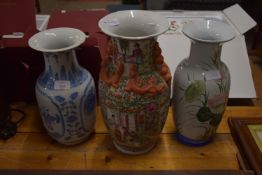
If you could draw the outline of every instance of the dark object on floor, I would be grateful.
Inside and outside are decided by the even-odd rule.
[[[16,134],[17,130],[17,127],[15,123],[8,121],[4,122],[0,122],[0,139],[6,140],[12,137]]]
[[[8,115],[3,117],[6,120],[1,120],[0,123],[0,139],[6,140],[14,136],[17,132],[18,124],[19,126],[24,119],[26,115],[25,114],[23,111],[16,109],[9,109],[7,112]],[[12,111],[14,111],[20,113],[20,114],[19,118],[15,121],[12,120],[11,110]]]
[[[9,106],[10,102],[10,100],[8,100],[7,95],[4,95],[6,91],[3,90],[4,85],[0,87],[1,88],[0,91],[0,139],[1,139],[5,140],[10,138],[15,135],[17,131],[17,127],[23,120],[25,116],[25,114],[23,111],[15,109],[11,109]],[[21,114],[17,120],[15,121],[11,121],[11,111],[15,111]]]

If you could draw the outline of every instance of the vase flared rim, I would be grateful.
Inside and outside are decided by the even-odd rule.
[[[182,32],[188,37],[193,40],[200,42],[214,44],[223,43],[232,40],[236,35],[236,33],[234,29],[228,24],[224,22],[216,20],[196,20],[198,21],[193,21],[189,22],[183,26]]]
[[[101,30],[106,34],[112,37],[130,40],[136,40],[147,39],[153,37],[155,37],[167,31],[169,27],[168,20],[163,16],[151,11],[139,10],[122,10],[124,11],[120,11],[112,13],[107,15],[101,19],[100,20],[98,24]]]
[[[45,30],[35,34],[28,41],[28,43],[30,47],[38,51],[45,52],[61,52],[76,48],[80,45],[85,41],[86,37],[85,33],[78,29],[65,27],[61,27],[59,28],[54,28]]]

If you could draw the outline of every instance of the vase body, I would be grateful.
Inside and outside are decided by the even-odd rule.
[[[55,47],[61,49],[58,51],[53,51],[52,48],[47,48],[50,50],[43,50],[43,53],[45,61],[45,71],[38,77],[35,90],[37,101],[42,121],[49,135],[55,140],[62,144],[68,145],[72,145],[80,143],[87,139],[89,135],[93,132],[95,120],[96,97],[94,81],[90,73],[79,65],[73,48],[62,48],[68,44],[63,44],[63,41],[59,41]],[[62,32],[67,32],[63,30],[58,30],[53,32],[58,35]],[[40,44],[43,39],[39,36]],[[68,36],[73,35],[69,31]],[[42,36],[42,33],[38,34]],[[78,40],[73,42],[79,42]]]
[[[111,37],[109,43],[107,56],[102,61],[99,85],[99,100],[103,117],[112,139],[115,146],[121,152],[129,154],[140,154],[148,151],[153,148],[157,141],[166,120],[167,115],[170,102],[170,84],[171,76],[168,67],[164,62],[161,54],[161,50],[157,42],[154,37],[148,37],[141,39],[134,38],[130,39],[125,38]]]
[[[216,40],[210,39],[213,42],[210,42],[208,32],[199,34],[198,32],[203,32],[206,26],[202,26],[204,29],[196,32],[193,28],[189,30],[186,28],[186,34],[184,30],[183,32],[192,39],[189,58],[184,59],[177,67],[174,75],[173,88],[173,102],[172,100],[173,111],[177,132],[177,139],[182,142],[194,146],[199,146],[204,145],[210,142],[221,120],[227,104],[230,86],[230,74],[228,68],[220,59],[222,44],[221,38]],[[199,39],[200,36],[205,39],[204,41]],[[193,27],[191,26],[184,26],[187,27]]]

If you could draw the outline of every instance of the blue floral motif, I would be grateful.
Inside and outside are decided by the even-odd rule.
[[[81,67],[77,65],[73,59],[71,59],[71,56],[69,52],[65,52],[63,56],[58,56],[60,55],[49,53],[51,54],[44,54],[45,56],[45,62],[49,64],[48,66],[43,73],[39,76],[38,83],[43,87],[53,90],[54,88],[55,81],[59,80],[63,80],[70,81],[71,88],[75,87],[83,83],[87,78],[89,73]],[[61,64],[58,70],[51,66],[53,63],[57,64]]]
[[[52,130],[50,131],[54,130],[53,126],[55,123],[59,123],[60,121],[59,115],[58,114],[52,115],[49,114],[49,110],[48,109],[44,109],[43,111],[42,109],[42,113],[43,119],[48,129]]]
[[[42,76],[42,80],[41,78],[42,83],[46,84],[50,76],[49,77],[48,71],[47,73],[43,73]]]
[[[43,86],[49,88],[53,87],[53,82],[50,82],[50,77],[53,77],[53,72],[51,66],[49,65],[46,71],[41,74],[38,80],[38,81],[41,85],[45,85]]]
[[[58,73],[55,73],[55,80],[59,80],[59,76]]]
[[[76,74],[77,72],[77,70],[75,64],[71,63],[71,69],[73,74]]]
[[[74,100],[77,98],[78,94],[78,92],[75,92],[71,94],[70,97],[73,101]]]
[[[71,71],[68,72],[68,77],[72,85],[76,84],[77,82],[73,75]]]
[[[64,102],[65,100],[65,98],[60,96],[56,96],[53,98],[56,98],[54,99],[60,103]]]
[[[77,121],[77,117],[73,115],[72,115],[68,117],[67,116],[66,122],[72,123],[76,121]]]
[[[78,92],[74,92],[70,94],[68,99],[66,99],[63,97],[59,96],[55,96],[54,99],[59,106],[60,112],[62,115],[63,116],[66,128],[67,135],[71,136],[78,136],[82,134],[83,134],[83,128],[82,124],[79,123],[78,113],[78,109],[76,105],[76,101],[79,96],[79,94]]]
[[[66,74],[65,67],[63,64],[60,69],[60,77],[61,75],[60,79],[63,80],[67,80],[67,75]]]

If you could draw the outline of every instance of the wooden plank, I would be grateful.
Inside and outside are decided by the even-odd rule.
[[[25,112],[26,115],[24,120],[20,126],[18,128],[18,132],[45,132],[40,116],[39,111],[36,104],[31,104],[23,102],[17,102],[11,107],[14,108],[19,109]],[[12,118],[16,119],[20,114],[16,112],[12,112]]]
[[[177,142],[173,134],[162,134],[155,148],[146,154],[135,156],[131,156],[120,153],[113,145],[111,139],[108,134],[96,134],[87,141],[81,144],[74,146],[64,146],[55,142],[52,142],[48,136],[44,134],[30,133],[18,133],[17,135],[9,140],[0,142],[0,168],[9,168],[14,169],[18,168],[41,169],[81,169],[85,168],[91,170],[170,170],[193,169],[237,169],[239,168],[236,156],[237,150],[230,134],[217,134],[211,144],[201,147],[190,147]]]
[[[85,154],[80,152],[70,151],[65,152],[63,151],[30,151],[28,150],[26,151],[22,149],[20,150],[0,150],[0,169],[54,169],[69,170],[76,169],[85,169]]]
[[[253,175],[255,174],[251,171],[231,170],[190,170],[192,171],[186,170],[179,170],[181,171],[172,170],[146,171],[141,170],[133,171],[135,170],[130,171],[110,170],[105,171],[101,170],[49,170],[0,170],[0,174],[9,175]]]
[[[98,108],[97,106],[96,115],[96,119],[95,132],[98,133],[108,133],[108,131],[105,125],[103,118],[102,113],[99,106]]]
[[[90,144],[89,140],[92,140],[94,136],[91,137],[84,142],[83,143],[71,146],[66,146],[58,143],[52,139],[47,134],[43,133],[17,133],[15,136],[5,141],[1,140],[0,141],[0,150],[12,151],[14,150],[35,151],[62,151],[66,152],[68,151],[81,152],[85,152],[87,149],[89,144]]]
[[[229,134],[221,134],[217,135],[212,143],[206,146],[200,147],[189,147],[177,142],[172,134],[162,134],[160,139],[155,148],[146,154],[133,156],[131,155],[126,155],[118,152],[109,140],[108,135],[100,135],[89,141],[86,154],[86,168],[92,170],[115,170],[113,169],[122,170],[181,170],[188,169],[186,170],[201,169],[239,169],[239,167],[236,156],[237,150],[233,141]]]

